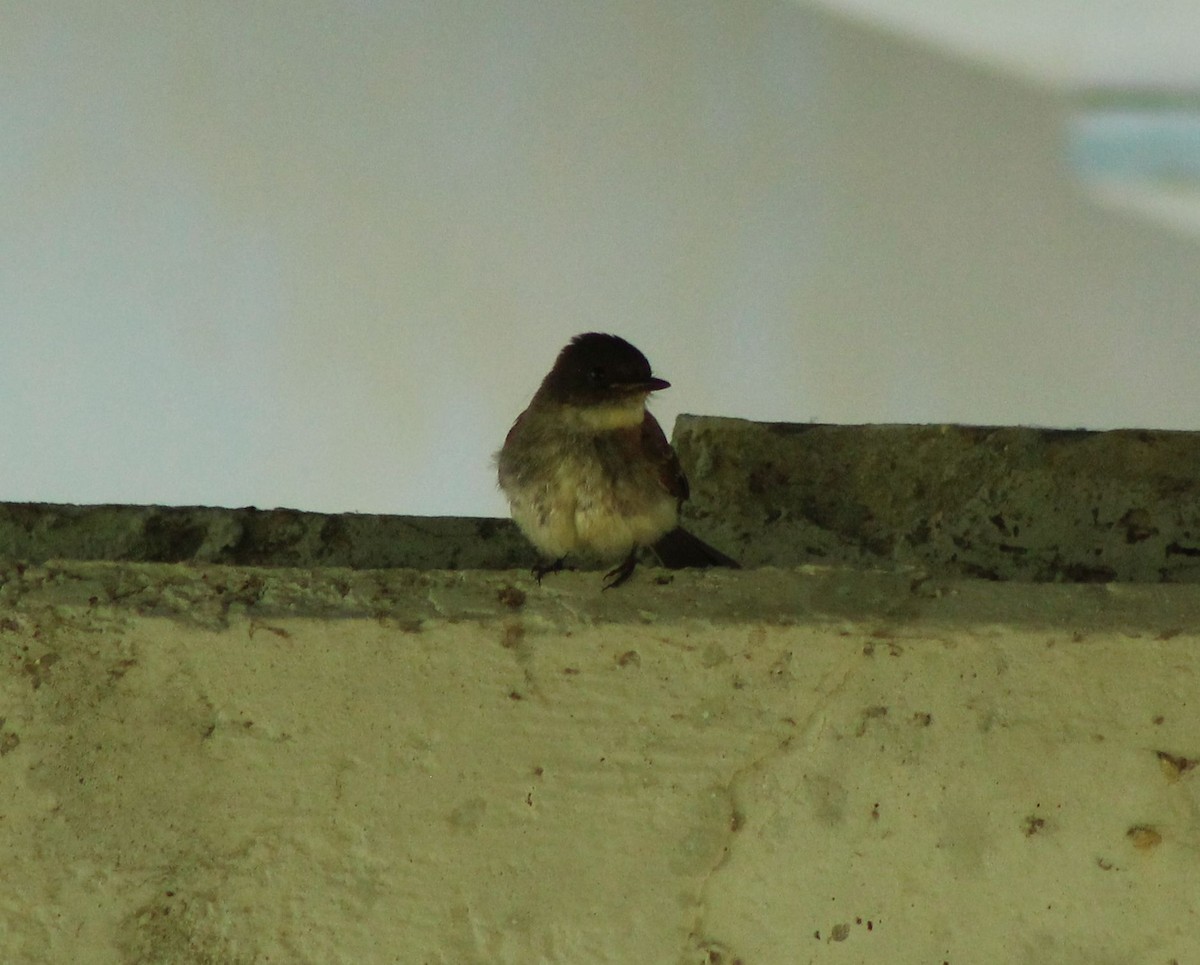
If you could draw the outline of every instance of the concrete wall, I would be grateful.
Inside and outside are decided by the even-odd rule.
[[[247,569],[198,565],[8,562],[0,570],[0,862],[0,943],[5,963],[706,963],[1029,963],[1159,965],[1192,961],[1200,947],[1194,872],[1200,847],[1200,728],[1193,703],[1200,684],[1200,598],[1193,587],[1021,585],[827,569],[644,573],[618,592],[599,592],[597,573],[560,573],[538,587],[523,573]]]

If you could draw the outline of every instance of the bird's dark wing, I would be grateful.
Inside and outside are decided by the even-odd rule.
[[[708,567],[721,567],[740,568],[740,563],[677,526],[658,540],[652,548],[662,564],[669,568]],[[689,497],[689,484],[676,453],[670,445],[659,423],[647,411],[641,427],[641,444],[644,451],[658,464],[663,487],[681,503]]]
[[[657,420],[647,411],[641,427],[641,445],[644,453],[659,466],[660,479],[664,489],[681,503],[689,497],[689,484],[678,458]]]

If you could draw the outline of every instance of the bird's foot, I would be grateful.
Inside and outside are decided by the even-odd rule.
[[[554,573],[559,572],[564,569],[564,558],[561,557],[549,563],[540,563],[532,568],[532,572],[538,584],[540,585],[544,576],[549,573]]]
[[[620,586],[628,580],[636,568],[638,548],[634,547],[624,561],[605,575],[605,579],[602,589],[606,590]]]

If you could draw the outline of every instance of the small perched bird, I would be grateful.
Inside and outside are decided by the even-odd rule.
[[[546,560],[534,570],[539,582],[546,573],[561,569],[568,555],[589,557],[604,562],[620,561],[605,577],[605,590],[625,583],[636,567],[638,551],[651,546],[667,566],[739,566],[731,559],[678,527],[679,507],[689,494],[688,481],[660,425],[645,407],[649,393],[670,387],[670,383],[653,375],[646,357],[630,343],[612,334],[589,333],[576,336],[561,352],[525,411],[516,419],[498,456],[499,483],[509,500],[513,519]]]

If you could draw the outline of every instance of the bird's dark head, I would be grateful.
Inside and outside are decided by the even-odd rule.
[[[604,406],[643,401],[648,393],[669,387],[670,383],[653,376],[649,362],[637,348],[618,336],[598,333],[587,333],[576,336],[559,354],[550,373],[545,378],[538,393],[539,400],[578,406]]]

